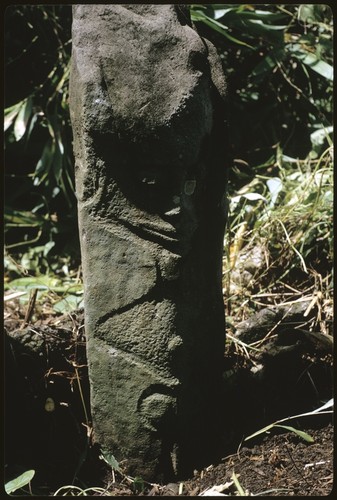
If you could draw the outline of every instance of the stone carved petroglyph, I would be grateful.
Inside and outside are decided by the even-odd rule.
[[[224,337],[223,302],[221,292],[221,261],[224,220],[223,196],[226,182],[223,148],[224,139],[222,110],[225,87],[221,66],[214,47],[198,35],[191,25],[187,11],[182,7],[171,5],[76,5],[73,11],[73,48],[70,90],[71,117],[74,136],[75,166],[85,292],[85,315],[92,412],[95,440],[119,460],[126,459],[128,472],[150,479],[178,477],[187,474],[214,451],[214,442],[218,440],[215,399],[219,390]]]

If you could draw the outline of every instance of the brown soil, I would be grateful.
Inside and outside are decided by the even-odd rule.
[[[112,474],[109,466],[99,458],[99,452],[91,443],[88,384],[85,354],[85,342],[82,310],[71,315],[55,316],[45,307],[36,313],[32,323],[24,325],[25,312],[16,299],[5,303],[5,327],[10,339],[7,353],[6,386],[6,451],[5,476],[6,482],[28,469],[34,469],[36,473],[31,486],[34,495],[51,495],[62,486],[75,484],[82,488],[98,487],[96,491],[92,490],[87,494],[110,496],[192,496],[201,495],[211,489],[210,495],[238,495],[241,486],[245,495],[282,496],[325,496],[331,493],[333,485],[333,428],[331,415],[318,415],[284,423],[306,432],[315,440],[310,444],[294,433],[277,428],[245,442],[244,437],[279,418],[318,407],[317,401],[307,400],[292,409],[289,405],[293,404],[294,396],[288,400],[283,412],[273,411],[272,388],[268,392],[266,398],[271,401],[272,408],[264,402],[263,412],[266,416],[264,421],[252,405],[253,397],[249,400],[244,374],[247,362],[236,353],[229,354],[231,366],[242,372],[233,390],[227,394],[229,404],[237,407],[231,421],[224,430],[224,434],[232,435],[224,449],[224,457],[219,463],[210,465],[201,471],[195,471],[194,477],[175,483],[164,485],[146,483],[139,478],[130,478],[120,473]],[[36,351],[18,350],[17,335],[33,339]],[[46,398],[51,398],[56,407],[52,412],[46,410]],[[239,406],[237,393],[242,389],[242,400]]]
[[[318,496],[330,494],[333,484],[333,429],[331,423],[324,428],[306,431],[313,437],[314,441],[310,445],[293,433],[284,433],[280,435],[272,435],[264,437],[261,442],[250,447],[243,447],[236,453],[224,459],[220,464],[211,467],[203,473],[203,477],[199,476],[186,484],[187,495],[196,494],[215,485],[221,485],[232,481],[233,472],[237,476],[239,482],[246,494],[276,496],[300,495],[305,496],[313,495]],[[230,494],[236,493],[237,489],[234,485],[226,489],[222,489],[223,493]]]

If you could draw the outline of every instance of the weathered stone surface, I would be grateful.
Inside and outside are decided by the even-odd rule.
[[[129,472],[149,479],[177,477],[188,474],[204,461],[213,459],[218,441],[219,416],[214,408],[221,382],[221,370],[224,342],[224,319],[221,286],[221,260],[225,212],[223,202],[226,180],[224,157],[223,99],[225,86],[221,65],[214,47],[194,30],[183,7],[171,5],[143,5],[76,5],[73,12],[73,50],[70,88],[71,118],[73,124],[76,177],[84,279],[87,343],[94,435],[97,442],[119,460],[125,460]]]

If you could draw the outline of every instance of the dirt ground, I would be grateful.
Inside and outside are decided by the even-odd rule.
[[[238,490],[233,480],[234,473],[245,495],[264,496],[327,496],[332,492],[333,484],[333,426],[329,424],[319,429],[306,429],[314,440],[310,445],[306,443],[293,433],[286,432],[278,435],[272,435],[266,436],[258,443],[249,447],[243,446],[234,454],[224,458],[219,464],[211,465],[202,471],[196,472],[194,478],[178,483],[173,483],[165,486],[155,485],[145,485],[145,489],[140,495],[191,496],[203,495],[212,496],[224,495],[231,496],[238,495]],[[109,495],[131,495],[135,493],[122,479],[119,483],[117,477],[115,485],[111,480],[106,484]]]
[[[73,484],[82,489],[97,487],[88,491],[89,496],[222,496],[249,495],[272,496],[325,496],[331,493],[333,485],[333,427],[331,415],[319,415],[299,419],[288,424],[306,432],[313,438],[313,442],[307,442],[296,434],[277,427],[248,441],[242,440],[250,433],[260,429],[276,415],[270,409],[265,421],[260,420],[259,412],[255,414],[252,401],[244,393],[242,405],[238,410],[242,419],[236,424],[242,426],[229,443],[222,460],[194,473],[194,477],[169,485],[149,484],[138,478],[130,478],[118,472],[112,473],[110,467],[102,460],[91,442],[88,383],[85,352],[85,341],[82,310],[70,315],[56,316],[45,308],[39,311],[29,324],[24,324],[25,308],[21,308],[17,300],[5,301],[5,328],[10,339],[6,372],[6,446],[5,481],[9,480],[28,469],[33,469],[37,472],[31,484],[33,495],[53,495],[57,489]],[[286,414],[293,415],[298,413],[300,406],[293,409],[287,407]],[[79,490],[71,490],[70,486],[61,494],[78,494]],[[46,404],[52,402],[53,410]],[[236,354],[235,366],[239,365]],[[11,355],[16,363],[11,364]],[[28,349],[34,345],[34,351]]]
[[[233,472],[246,495],[289,496],[324,496],[330,494],[333,486],[333,429],[331,424],[320,429],[308,429],[307,432],[313,437],[314,442],[310,444],[306,443],[293,433],[283,433],[279,435],[270,435],[265,437],[258,443],[250,447],[244,446],[239,449],[237,453],[223,459],[220,464],[211,466],[183,485],[183,495],[199,495],[216,486],[218,491],[228,495],[238,494],[238,490],[233,483]]]

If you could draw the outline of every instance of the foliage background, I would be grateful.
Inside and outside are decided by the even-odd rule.
[[[323,4],[194,4],[189,6],[192,18],[201,34],[213,41],[221,57],[228,85],[226,142],[230,151],[223,167],[229,170],[229,209],[223,256],[223,287],[226,310],[227,351],[248,353],[257,343],[244,344],[229,334],[239,321],[268,306],[311,299],[309,309],[318,310],[299,326],[309,333],[316,331],[332,336],[333,286],[333,155],[332,133],[333,89],[333,19],[330,7]],[[5,212],[5,300],[18,299],[21,307],[14,304],[15,314],[23,313],[24,323],[38,319],[47,325],[51,315],[66,313],[82,306],[82,282],[73,169],[72,135],[69,117],[68,84],[71,49],[71,7],[67,5],[15,5],[7,8],[5,16]],[[82,389],[87,382],[78,371],[86,366],[79,362],[85,346],[82,336],[82,326],[74,326],[73,316],[72,320],[73,336],[64,371],[54,373],[52,368],[44,376],[51,384],[60,379],[82,404],[84,428],[89,429],[90,424]],[[7,486],[13,492],[30,483],[35,471],[29,470]],[[76,452],[81,453],[74,477],[82,466],[82,442]],[[57,491],[74,491],[75,486],[62,488]],[[85,455],[90,438],[85,437]],[[51,471],[47,460],[45,476]],[[21,427],[21,412],[16,429]],[[67,428],[61,426],[62,437]],[[86,494],[78,487],[77,494]],[[34,314],[27,319],[29,309]]]
[[[192,18],[201,34],[212,40],[221,56],[228,83],[227,117],[230,164],[223,164],[230,173],[229,196],[231,200],[225,244],[224,269],[224,288],[230,293],[228,279],[239,254],[253,246],[260,246],[268,262],[255,273],[253,282],[231,293],[227,307],[254,291],[258,280],[260,290],[280,282],[280,269],[288,268],[288,283],[305,283],[301,289],[309,290],[313,279],[313,269],[331,284],[332,244],[332,121],[333,73],[332,12],[329,6],[321,4],[262,4],[196,4],[189,6]],[[80,260],[73,172],[72,136],[69,118],[68,83],[71,48],[71,7],[66,5],[17,5],[6,8],[5,24],[5,285],[14,289],[27,286],[53,290],[62,296],[73,286],[79,295]],[[45,279],[39,283],[31,277]],[[80,299],[71,304],[77,306]]]

